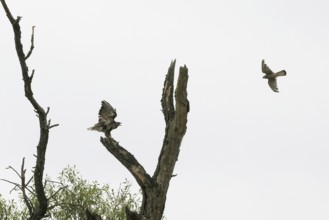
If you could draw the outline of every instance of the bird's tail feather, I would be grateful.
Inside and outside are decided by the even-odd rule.
[[[103,131],[101,126],[100,126],[96,124],[95,126],[87,128],[89,130],[95,131],[99,131],[102,132]]]
[[[277,76],[283,76],[287,75],[285,70],[282,70],[276,73],[274,74]]]

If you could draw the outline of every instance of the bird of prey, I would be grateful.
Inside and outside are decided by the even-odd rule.
[[[99,111],[99,119],[97,124],[96,124],[92,127],[88,128],[88,130],[93,130],[101,132],[105,132],[104,133],[107,138],[111,138],[111,131],[121,125],[121,123],[114,120],[116,117],[117,116],[116,109],[113,108],[107,101],[103,100],[102,103],[102,105]]]
[[[262,62],[262,72],[266,75],[262,77],[265,79],[268,79],[268,83],[271,89],[275,92],[279,92],[277,84],[277,82],[276,78],[279,76],[284,76],[286,75],[286,71],[284,70],[282,70],[278,72],[274,73],[267,65],[263,59]]]

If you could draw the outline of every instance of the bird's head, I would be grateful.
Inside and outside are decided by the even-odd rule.
[[[268,79],[267,75],[265,75],[264,74],[263,79]]]
[[[116,122],[115,126],[116,125],[115,129],[116,128],[119,126],[121,126],[122,123],[120,122]]]

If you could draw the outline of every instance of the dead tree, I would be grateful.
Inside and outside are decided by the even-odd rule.
[[[43,218],[46,214],[48,207],[48,199],[45,194],[43,179],[44,170],[45,164],[45,158],[47,147],[49,135],[49,130],[53,127],[58,126],[58,124],[51,125],[51,121],[47,119],[49,111],[49,106],[46,111],[43,107],[42,108],[34,97],[31,85],[35,70],[30,73],[26,61],[31,55],[33,51],[34,47],[34,27],[32,27],[31,45],[29,51],[25,56],[21,39],[21,31],[20,24],[21,17],[14,18],[5,1],[6,0],[1,0],[2,5],[9,20],[12,26],[14,33],[15,45],[17,54],[21,68],[24,84],[24,91],[26,97],[33,107],[36,113],[39,120],[40,133],[38,145],[37,144],[36,163],[34,169],[33,179],[35,195],[37,199],[37,204],[33,204],[30,199],[28,199],[24,190],[28,190],[28,185],[31,181],[25,182],[25,178],[24,159],[22,163],[21,173],[16,172],[21,179],[21,184],[14,184],[16,188],[17,186],[22,192],[24,199],[24,201],[29,211],[29,220],[39,220]]]
[[[174,103],[174,75],[175,61],[172,61],[167,73],[164,84],[161,102],[166,125],[164,138],[162,148],[158,160],[157,166],[153,176],[150,176],[136,158],[116,141],[112,138],[101,138],[101,142],[111,154],[119,160],[130,172],[134,177],[141,188],[143,197],[142,201],[142,205],[139,213],[134,212],[126,208],[126,220],[159,220],[162,218],[166,200],[166,195],[169,187],[170,181],[173,176],[173,172],[179,153],[181,143],[186,131],[187,117],[189,110],[189,103],[187,95],[188,70],[186,66],[180,68],[175,94],[175,106]]]
[[[189,110],[189,103],[187,99],[187,92],[188,70],[186,66],[180,67],[178,80],[175,93],[175,106],[174,103],[174,76],[175,60],[170,65],[164,84],[161,102],[166,125],[163,145],[158,159],[158,163],[154,173],[151,177],[139,162],[135,158],[135,157],[111,137],[101,138],[102,143],[110,153],[116,157],[131,173],[141,187],[143,196],[142,205],[139,213],[134,212],[126,208],[126,212],[127,220],[161,220],[165,206],[166,196],[175,165],[178,158],[181,143],[186,131],[187,117]],[[24,201],[29,211],[30,216],[27,220],[39,220],[45,217],[48,209],[48,201],[52,196],[46,197],[43,182],[43,177],[45,162],[45,158],[49,135],[49,130],[58,124],[51,125],[51,121],[47,119],[49,108],[46,111],[42,108],[34,97],[31,85],[34,74],[34,69],[30,74],[26,61],[32,54],[34,47],[34,27],[32,28],[31,45],[30,49],[26,55],[23,50],[23,46],[21,40],[20,17],[14,18],[6,4],[5,0],[0,0],[13,29],[14,33],[16,50],[20,64],[23,78],[25,95],[33,107],[39,119],[40,135],[37,147],[36,162],[34,170],[34,189],[37,200],[37,204],[33,204],[30,199],[26,196],[26,190],[29,190],[28,185],[31,181],[25,181],[25,176],[24,159],[23,161],[20,173],[13,169],[21,179],[21,184],[12,183],[22,191]],[[97,214],[86,211],[86,214],[89,219],[96,219],[100,217]]]

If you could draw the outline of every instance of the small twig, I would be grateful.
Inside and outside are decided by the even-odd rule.
[[[14,171],[18,176],[20,179],[21,177],[21,176],[16,169],[15,169],[11,166],[10,166],[5,169],[10,169]]]
[[[33,176],[31,176],[31,177],[27,183],[25,184],[26,188],[32,195],[36,196],[36,195],[34,191],[33,187],[29,187],[28,185],[30,184],[33,179]]]
[[[17,191],[22,189],[18,186],[15,186],[14,188],[10,190],[10,195],[12,192],[13,191]],[[18,188],[20,189],[17,189]]]
[[[29,78],[31,84],[35,71],[35,69],[33,69],[30,77]]]
[[[49,119],[47,123],[47,128],[48,130],[54,127],[59,126],[59,124],[57,124],[51,125],[51,119]],[[48,108],[47,106],[46,116],[47,116],[50,110],[49,106]]]
[[[26,169],[24,168],[25,162],[25,158],[23,158],[21,168],[21,189],[24,201],[28,209],[30,214],[32,214],[33,210],[33,206],[31,201],[28,197],[26,193],[26,188],[29,192],[30,191],[27,187],[27,184],[25,182],[25,177]]]
[[[34,192],[32,187],[26,187],[26,188],[29,192],[30,193],[34,196],[36,196],[35,192]]]
[[[55,124],[47,127],[49,128],[47,129],[51,129],[51,128],[59,126],[59,124]]]
[[[32,195],[36,196],[36,192],[34,188],[33,187],[29,187],[29,191]]]
[[[34,47],[34,32],[35,26],[32,26],[31,42],[31,46],[29,51],[25,58],[26,61],[31,55],[33,51]]]
[[[50,196],[49,196],[48,200],[52,199],[53,198],[62,190],[68,187],[69,186],[64,186],[62,187],[61,187],[54,193]]]
[[[58,206],[60,206],[67,205],[71,207],[75,207],[84,208],[82,205],[73,203],[60,202],[60,203],[58,202],[53,205],[48,207],[48,210],[50,210]]]
[[[32,180],[33,180],[33,176],[32,176],[27,183],[26,185],[27,187]]]
[[[21,189],[20,184],[14,182],[4,179],[0,179],[2,181],[8,182],[9,183],[15,185],[15,187],[17,187]]]
[[[62,185],[60,182],[51,180],[47,180],[47,182],[53,183],[57,184]]]

